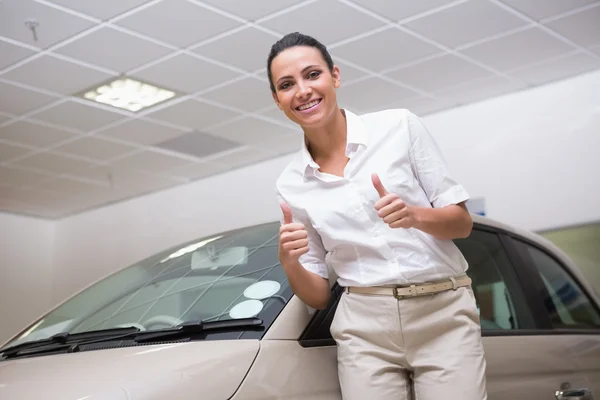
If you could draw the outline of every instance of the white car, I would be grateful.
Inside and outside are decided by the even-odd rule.
[[[246,399],[341,399],[336,368],[336,347],[329,330],[341,290],[331,275],[333,297],[327,310],[314,311],[293,296],[277,257],[278,221],[211,236],[159,253],[95,283],[34,322],[0,348],[0,400],[122,400],[194,399],[207,400]],[[538,236],[474,215],[474,229],[469,238],[455,241],[467,259],[480,315],[487,362],[488,399],[493,400],[593,399],[600,396],[600,299],[568,258],[552,244]]]

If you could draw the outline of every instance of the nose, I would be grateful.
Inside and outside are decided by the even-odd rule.
[[[299,82],[297,85],[297,89],[296,96],[299,99],[310,97],[312,90],[310,86],[303,82]]]

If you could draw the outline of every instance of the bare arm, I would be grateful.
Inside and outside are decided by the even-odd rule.
[[[457,205],[450,205],[440,208],[409,207],[414,215],[414,227],[435,237],[442,240],[450,240],[458,238],[465,238],[469,236],[472,230],[473,222],[464,202]]]
[[[289,205],[285,204],[281,204],[284,217],[283,224],[280,229],[279,240],[279,259],[284,269],[293,292],[306,304],[311,307],[317,309],[323,309],[327,306],[331,294],[328,280],[308,270],[300,263],[299,258],[304,254],[308,253],[309,247],[308,233],[305,227],[302,223],[294,223],[292,219],[292,213]]]

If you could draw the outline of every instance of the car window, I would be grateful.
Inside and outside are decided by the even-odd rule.
[[[479,312],[482,331],[491,330],[504,330],[527,329],[533,327],[533,318],[527,305],[525,297],[516,277],[513,266],[497,233],[474,229],[468,238],[455,240],[455,244],[461,251],[468,263],[469,267],[467,273],[473,281],[472,286]]]
[[[175,326],[187,321],[213,321],[257,317],[263,320],[265,332],[293,294],[278,260],[278,234],[279,222],[243,228],[196,240],[156,254],[122,270],[94,284],[46,315],[34,325],[26,329],[11,345],[30,340],[44,339],[60,332],[76,333],[113,328],[133,326],[145,331],[150,331]],[[264,334],[257,331],[248,331],[231,335],[211,333],[211,338],[250,337]]]
[[[553,328],[559,329],[572,328],[600,328],[600,316],[596,308],[577,282],[570,276],[565,267],[547,253],[537,248],[522,242],[518,240],[517,245],[523,257],[532,267],[542,280],[544,289],[542,295],[544,306]]]

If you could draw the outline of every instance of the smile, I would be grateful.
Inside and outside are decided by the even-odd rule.
[[[302,105],[296,108],[296,109],[300,111],[304,111],[312,108],[318,105],[321,101],[321,99],[318,99]]]

